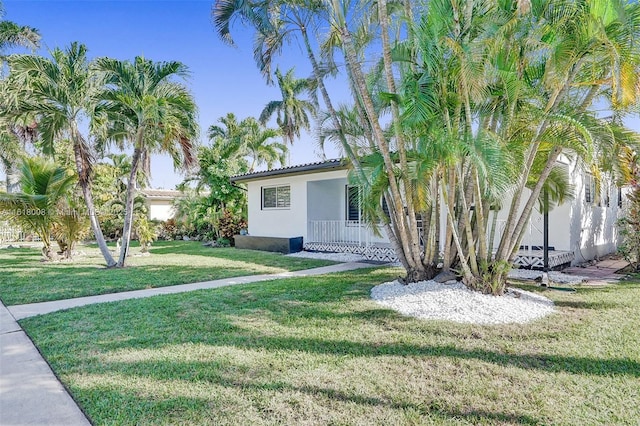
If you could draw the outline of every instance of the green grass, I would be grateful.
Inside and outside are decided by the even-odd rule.
[[[0,250],[0,299],[7,305],[14,305],[125,291],[205,281],[238,276],[274,273],[311,268],[336,263],[321,260],[290,257],[275,253],[229,248],[208,248],[197,242],[173,241],[155,242],[150,256],[136,256],[139,252],[138,246],[131,249],[134,255],[128,259],[128,267],[121,269],[107,269],[97,248],[82,246],[78,249],[85,253],[71,261],[41,263],[40,250],[35,248],[7,249]]]
[[[518,425],[637,425],[640,411],[640,283],[630,282],[602,289],[581,288],[575,293],[545,291],[558,305],[559,313],[527,325],[477,326],[405,318],[370,301],[370,287],[399,275],[398,269],[376,269],[318,277],[282,280],[85,307],[28,319],[20,322],[95,425],[159,425],[166,424],[221,425],[262,425],[273,424],[344,425],[493,424]]]

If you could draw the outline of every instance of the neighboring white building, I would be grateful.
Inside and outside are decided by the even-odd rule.
[[[149,219],[154,220],[165,221],[175,216],[175,210],[173,204],[175,199],[183,195],[181,191],[174,190],[154,189],[143,189],[139,192],[145,199],[145,203],[147,207]]]
[[[339,159],[252,173],[231,177],[233,182],[246,184],[248,191],[248,232],[250,236],[287,238],[302,237],[304,248],[310,250],[363,253],[368,259],[391,260],[395,256],[386,236],[378,237],[360,220],[356,202],[357,190],[348,183],[348,167]],[[615,223],[619,216],[622,194],[615,186],[607,184],[598,204],[592,177],[574,171],[572,175],[576,196],[572,201],[556,207],[549,213],[549,245],[553,250],[550,255],[550,265],[576,264],[616,251],[618,238]],[[516,262],[521,266],[542,267],[543,225],[542,214],[536,210],[532,216]],[[503,229],[507,212],[503,209],[498,214],[497,242]],[[442,234],[440,241],[446,240]]]

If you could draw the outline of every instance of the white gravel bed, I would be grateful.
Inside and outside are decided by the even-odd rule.
[[[287,256],[296,257],[308,258],[329,260],[339,262],[360,262],[366,259],[361,255],[350,253],[332,253],[318,252],[300,251],[300,252],[288,254]]]
[[[488,325],[516,323],[526,323],[541,318],[554,312],[553,302],[545,297],[529,292],[517,289],[509,289],[504,296],[496,296],[486,295],[469,290],[461,283],[452,281],[445,284],[440,284],[433,281],[424,281],[407,285],[402,285],[397,281],[377,285],[371,291],[371,296],[377,303],[395,310],[404,315],[425,319],[434,319],[447,320],[455,322]]]
[[[588,277],[582,276],[565,274],[557,271],[550,271],[548,274],[551,281],[556,283],[571,284],[579,284],[588,280]],[[509,278],[534,280],[537,278],[542,277],[543,271],[520,269],[512,269],[508,275]]]

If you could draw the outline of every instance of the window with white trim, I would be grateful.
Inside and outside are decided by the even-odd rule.
[[[290,209],[290,185],[282,185],[280,186],[276,186],[262,187],[262,209]]]

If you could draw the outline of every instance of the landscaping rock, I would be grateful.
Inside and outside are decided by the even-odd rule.
[[[450,271],[443,271],[436,275],[432,280],[438,283],[445,283],[449,281],[456,281],[458,276],[454,273]]]

